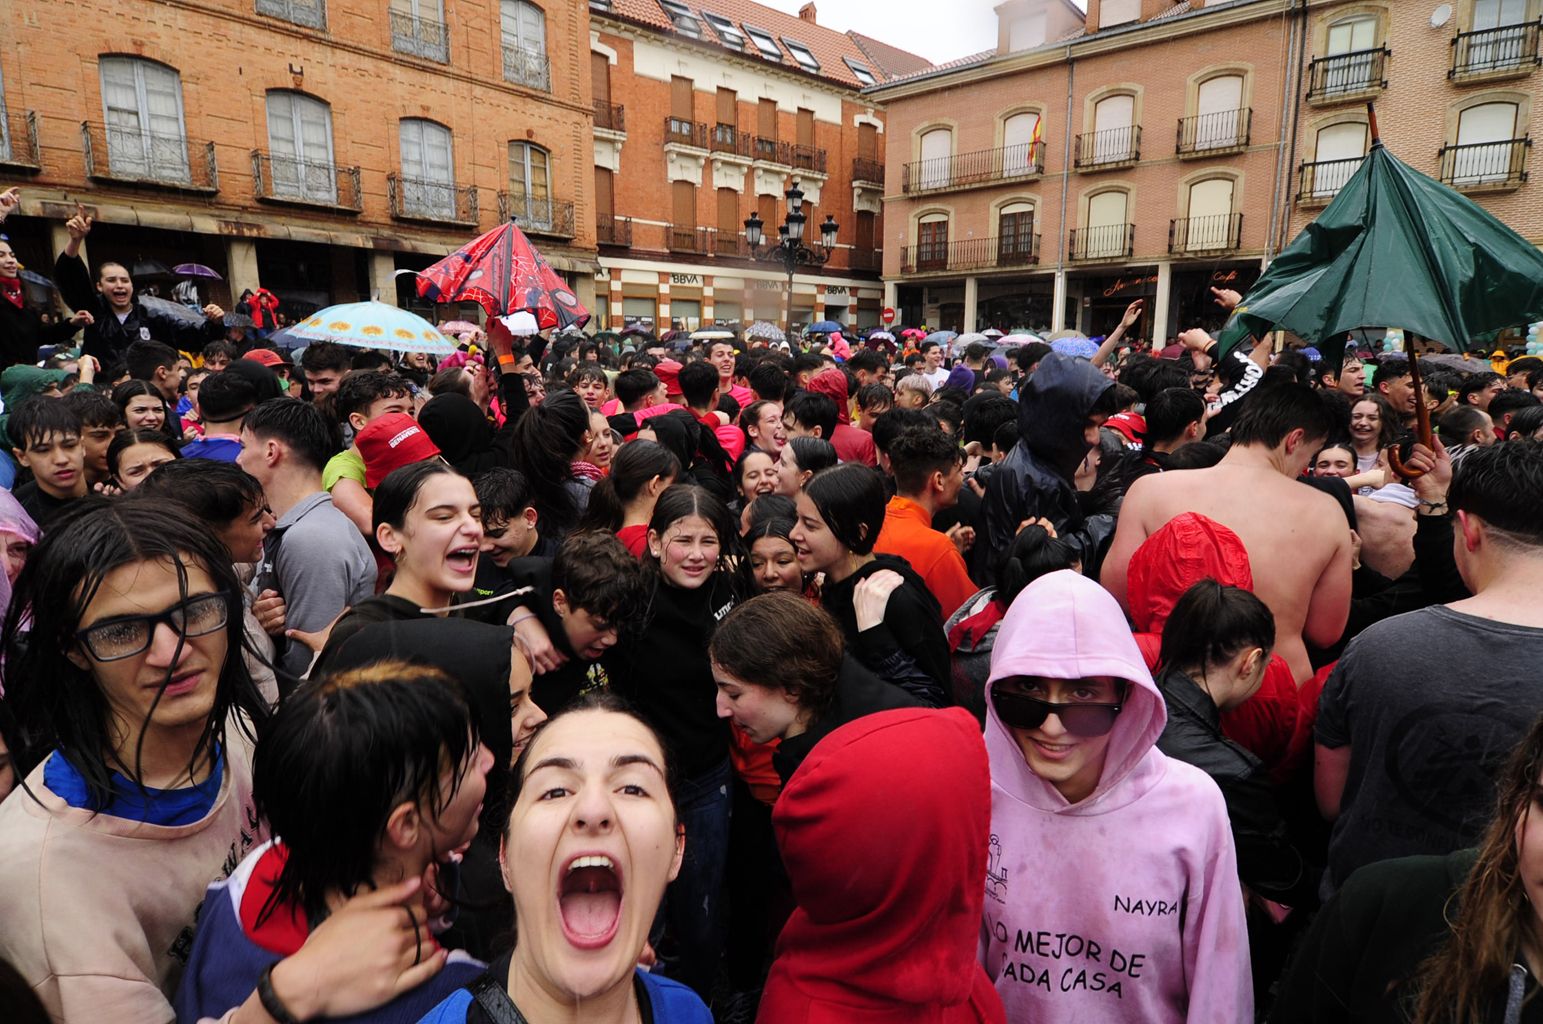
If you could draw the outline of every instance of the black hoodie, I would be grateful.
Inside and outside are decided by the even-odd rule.
[[[1019,441],[991,474],[982,505],[980,526],[972,553],[975,579],[994,579],[996,564],[1025,519],[1048,518],[1061,538],[1082,549],[1084,569],[1093,569],[1100,545],[1110,532],[1109,524],[1087,532],[1073,480],[1078,467],[1090,449],[1084,435],[1089,412],[1113,382],[1090,363],[1053,352],[1042,359],[1019,391]]]
[[[826,582],[821,591],[821,606],[835,618],[845,634],[851,653],[873,673],[903,689],[922,702],[934,707],[950,705],[951,672],[947,637],[943,631],[940,605],[923,581],[903,558],[881,554],[839,583]],[[906,582],[891,593],[882,623],[859,633],[854,605],[855,587],[860,580],[886,569],[899,573]]]

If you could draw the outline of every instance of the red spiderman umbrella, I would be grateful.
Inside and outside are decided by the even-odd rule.
[[[520,310],[531,312],[541,330],[583,326],[591,317],[571,290],[513,221],[488,231],[417,275],[417,290],[421,297],[437,303],[475,301],[491,316],[504,316]]]

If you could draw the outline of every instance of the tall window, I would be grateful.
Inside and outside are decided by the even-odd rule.
[[[0,75],[0,161],[6,161],[11,159],[13,154],[4,91],[3,75]]]
[[[1378,64],[1374,50],[1378,19],[1373,15],[1361,15],[1337,21],[1328,28],[1326,54],[1329,59],[1322,69],[1322,92],[1326,95],[1364,90],[1373,86]]]
[[[696,233],[697,220],[696,211],[696,186],[688,181],[672,181],[672,206],[673,220],[670,230],[669,248],[679,251],[693,252],[697,250]]]
[[[550,230],[553,226],[553,208],[550,184],[550,153],[543,148],[527,142],[510,142],[509,147],[510,186],[510,212],[530,228]]]
[[[1033,173],[1040,162],[1033,136],[1041,123],[1038,113],[1026,112],[1009,116],[1003,123],[1003,150],[1002,157],[1003,173],[1009,176]]]
[[[1220,249],[1230,247],[1234,191],[1234,183],[1231,179],[1221,178],[1196,182],[1190,186],[1184,248],[1190,251]]]
[[[1004,261],[1021,261],[1032,257],[1034,245],[1034,210],[1031,204],[1024,202],[1006,204],[1000,211],[998,227],[998,257]]]
[[[139,178],[185,184],[191,180],[179,74],[174,69],[148,60],[125,57],[103,57],[100,62],[101,85],[104,108],[109,167],[114,177]]]
[[[330,107],[322,101],[292,91],[274,90],[267,93],[267,115],[273,195],[329,204],[337,203],[337,186],[334,161]]]
[[[1355,172],[1366,152],[1368,127],[1361,123],[1347,123],[1326,127],[1317,132],[1314,164],[1309,168],[1304,185],[1304,193],[1316,197],[1327,197],[1336,194]]]
[[[717,211],[717,222],[716,251],[721,254],[732,255],[739,252],[739,233],[741,229],[741,221],[739,204],[740,196],[736,190],[729,188],[719,188],[716,193]]]
[[[401,53],[447,64],[449,60],[448,34],[444,19],[442,0],[390,0],[389,17],[393,49]]]
[[[1463,110],[1459,119],[1456,149],[1453,156],[1451,178],[1452,184],[1469,185],[1506,181],[1512,176],[1513,147],[1512,141],[1517,135],[1516,129],[1518,108],[1514,103],[1497,102],[1477,105]]]
[[[616,240],[614,193],[614,174],[609,168],[595,167],[595,199],[598,242],[613,244]]]
[[[1126,193],[1119,191],[1109,191],[1097,194],[1090,198],[1088,205],[1088,216],[1083,239],[1075,255],[1085,258],[1111,258],[1123,256],[1127,250],[1129,233],[1127,212],[1128,200]]]
[[[550,92],[549,66],[546,49],[546,24],[543,10],[527,0],[501,0],[501,34],[504,80]]]
[[[876,215],[870,211],[856,211],[854,218],[854,247],[865,257],[875,249],[876,221]]]
[[[737,91],[719,86],[716,92],[716,122],[714,128],[713,140],[715,149],[734,151],[738,134],[738,106]]]
[[[922,135],[920,141],[920,164],[919,187],[925,189],[946,187],[950,180],[950,167],[952,152],[952,132],[945,128],[931,130]]]
[[[917,270],[932,270],[945,268],[947,264],[948,246],[948,220],[945,214],[926,215],[919,223],[915,262]]]
[[[256,0],[256,11],[261,14],[279,18],[304,26],[322,29],[326,29],[326,15],[325,0]]]
[[[454,219],[456,210],[451,131],[443,125],[422,119],[405,119],[400,122],[400,141],[402,174],[400,203],[402,211],[411,215]]]
[[[1239,75],[1222,75],[1202,81],[1197,92],[1197,115],[1195,123],[1194,148],[1198,150],[1228,148],[1242,144],[1243,77]]]
[[[1483,33],[1469,38],[1465,62],[1467,67],[1475,71],[1515,67],[1534,58],[1536,42],[1529,48],[1527,44],[1532,38],[1528,30],[1527,17],[1528,0],[1474,0],[1472,32]]]
[[[1135,151],[1133,123],[1134,113],[1134,96],[1127,94],[1107,96],[1096,104],[1094,114],[1093,164],[1122,162],[1133,158]]]

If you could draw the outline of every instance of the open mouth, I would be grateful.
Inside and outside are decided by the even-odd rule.
[[[452,570],[458,573],[469,573],[474,572],[479,551],[478,547],[473,546],[454,549],[446,557],[446,563]]]
[[[581,949],[600,949],[610,943],[619,931],[623,890],[621,877],[613,860],[604,854],[578,855],[568,862],[558,889],[559,916],[564,936],[570,944]]]
[[[201,670],[184,672],[172,677],[166,685],[162,693],[163,698],[176,697],[193,691],[201,680],[203,674]]]

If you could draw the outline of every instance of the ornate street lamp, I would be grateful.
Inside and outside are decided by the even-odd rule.
[[[826,263],[834,250],[838,228],[833,216],[828,215],[820,226],[820,243],[815,249],[803,244],[807,217],[802,211],[804,195],[795,179],[785,194],[787,209],[783,224],[778,227],[778,240],[774,245],[765,238],[765,224],[755,211],[744,223],[747,243],[752,257],[757,261],[782,264],[787,277],[787,289],[785,301],[784,329],[791,335],[791,300],[794,276],[800,266],[818,267]]]

